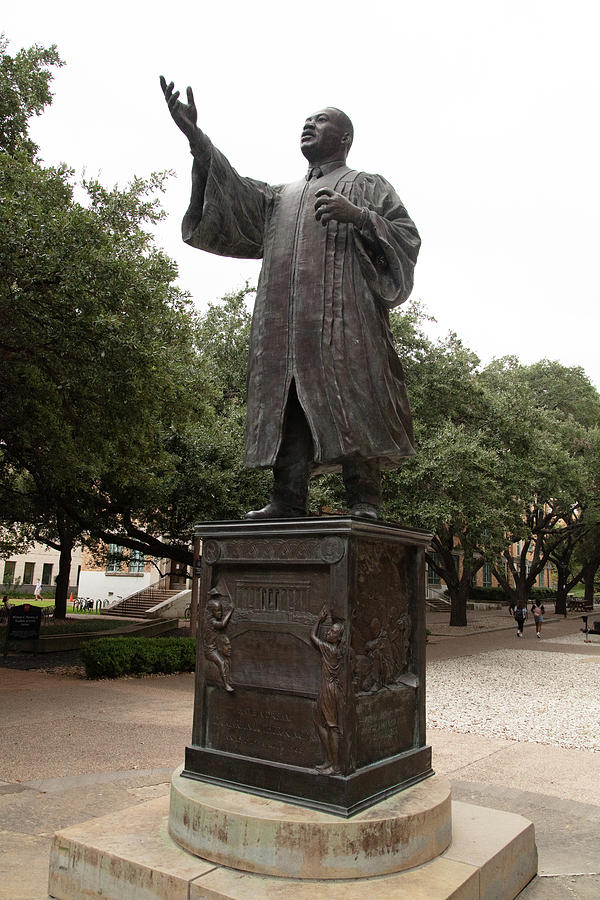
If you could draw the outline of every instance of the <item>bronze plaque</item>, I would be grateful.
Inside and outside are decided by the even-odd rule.
[[[274,630],[266,626],[248,627],[239,633],[232,633],[232,680],[236,685],[260,687],[316,696],[319,684],[319,661],[307,638],[306,629]]]
[[[235,697],[230,696],[218,687],[207,686],[207,705],[206,748],[214,749],[304,767],[313,766],[320,753],[313,722],[315,703],[308,698],[236,687]]]
[[[363,766],[407,750],[413,746],[414,738],[414,723],[416,698],[415,689],[404,685],[396,685],[390,688],[372,695],[360,696],[357,701],[357,765]]]

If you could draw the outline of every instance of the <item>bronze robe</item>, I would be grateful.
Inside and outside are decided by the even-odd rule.
[[[203,171],[195,160],[192,176],[192,199],[182,225],[183,240],[194,247],[225,256],[263,259],[253,315],[248,366],[248,404],[246,426],[246,466],[273,467],[280,445],[287,398],[293,380],[313,437],[315,473],[338,470],[343,459],[354,456],[379,460],[383,467],[395,467],[401,458],[414,454],[412,424],[402,367],[392,343],[388,311],[408,298],[413,284],[413,271],[420,244],[419,234],[392,186],[380,176],[354,171],[343,165],[320,178],[276,187],[239,175],[213,146],[208,170]],[[316,190],[329,186],[369,212],[363,229],[332,221],[325,227],[315,220],[314,209]]]

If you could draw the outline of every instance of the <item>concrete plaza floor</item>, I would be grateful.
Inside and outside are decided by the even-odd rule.
[[[119,679],[115,681],[86,681],[76,671],[2,668],[0,662],[0,900],[46,900],[49,844],[55,830],[107,813],[127,809],[148,799],[168,793],[171,771],[183,762],[183,750],[192,733],[193,675]],[[454,799],[518,813],[534,821],[539,854],[539,876],[519,895],[526,900],[597,900],[600,896],[600,751],[567,749],[551,744],[509,740],[477,734],[430,728],[427,737],[432,746],[435,770],[451,779]],[[428,646],[428,660],[442,661],[516,647],[515,629],[505,612],[472,615],[472,624],[465,629],[447,629],[445,614],[432,614],[427,621],[432,634]],[[542,684],[545,653],[583,654],[600,663],[600,638],[584,645],[578,615],[565,620],[550,617],[544,624],[544,640],[536,641],[533,628],[527,627],[517,646],[537,655]],[[600,667],[592,665],[589,672],[598,684],[598,703],[589,716],[600,716]],[[561,644],[551,640],[571,634],[575,643]]]

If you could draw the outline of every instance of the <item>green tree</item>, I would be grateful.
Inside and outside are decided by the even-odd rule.
[[[61,571],[67,569],[68,544],[89,534],[120,532],[158,505],[176,476],[178,459],[167,445],[172,431],[202,413],[204,396],[195,383],[194,322],[187,298],[175,285],[176,268],[154,244],[149,229],[162,215],[156,195],[162,189],[166,175],[134,180],[125,190],[108,190],[96,181],[84,182],[87,202],[75,201],[72,175],[65,167],[45,168],[37,162],[26,132],[28,117],[49,101],[47,63],[58,59],[54,48],[46,52],[37,47],[11,58],[2,45],[2,77],[8,99],[3,107],[5,144],[0,161],[0,308],[2,315],[0,391],[0,466],[4,496],[12,499],[2,516],[22,514],[22,527],[61,544]],[[59,573],[58,614],[64,614],[67,596]],[[181,536],[174,552],[187,548],[187,535]]]
[[[507,529],[517,514],[517,507],[507,486],[511,473],[507,460],[508,410],[499,398],[481,383],[478,358],[452,333],[441,341],[431,342],[423,331],[424,314],[418,304],[411,304],[404,315],[392,314],[392,328],[399,354],[403,362],[414,419],[417,453],[397,470],[386,475],[384,481],[385,514],[389,517],[432,532],[433,538],[426,562],[446,583],[451,602],[450,625],[461,626],[467,623],[467,603],[473,575],[505,545]]]
[[[494,573],[507,594],[516,602],[526,603],[539,575],[551,559],[558,560],[582,534],[581,515],[588,501],[591,484],[587,458],[590,438],[590,425],[596,421],[599,408],[597,394],[580,368],[572,369],[544,360],[531,366],[523,366],[512,356],[491,363],[482,375],[489,388],[509,398],[513,408],[513,430],[516,437],[520,434],[520,452],[514,455],[512,466],[515,475],[513,490],[521,505],[520,519],[509,533],[511,545],[499,555]],[[513,553],[512,544],[517,544],[517,554]]]
[[[33,159],[38,148],[28,135],[28,124],[32,116],[41,114],[52,98],[50,87],[53,76],[51,68],[63,66],[55,44],[48,48],[37,45],[18,51],[13,57],[7,52],[9,43],[4,34],[0,34],[0,150],[13,155],[20,152]]]

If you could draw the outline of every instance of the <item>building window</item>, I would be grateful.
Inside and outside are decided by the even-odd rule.
[[[482,580],[483,587],[492,587],[492,569],[490,563],[484,563],[483,567]]]
[[[435,586],[436,585],[440,585],[441,581],[440,577],[431,566],[427,565],[427,584]],[[434,560],[437,564],[439,557],[436,552],[432,552],[430,555]]]
[[[3,584],[13,584],[15,576],[15,561],[6,561],[4,566]]]
[[[35,563],[31,562],[25,562],[24,567],[23,584],[33,584],[34,580]]]
[[[44,563],[43,568],[41,582],[45,585],[50,585],[52,577],[53,564],[49,563]]]
[[[145,555],[143,551],[137,550],[131,550],[129,561],[129,572],[133,574],[143,574],[145,567]]]
[[[113,544],[112,543],[108,545],[107,572],[120,572],[122,568],[123,554],[123,549],[121,545]]]

